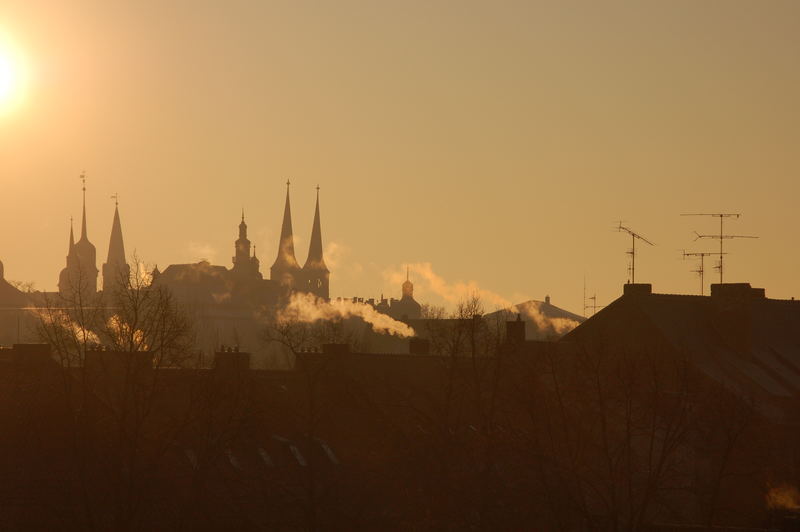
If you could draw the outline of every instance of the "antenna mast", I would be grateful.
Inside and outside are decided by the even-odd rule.
[[[601,308],[597,304],[597,300],[596,291],[592,296],[586,297],[586,284],[584,276],[583,293],[583,317],[585,318],[589,317],[587,314],[587,310],[590,309],[592,310],[592,315],[596,313],[597,308]],[[589,304],[590,300],[593,303]]]
[[[691,213],[687,214],[681,214],[681,216],[710,216],[719,218],[719,234],[711,234],[701,235],[695,231],[696,236],[695,240],[700,239],[707,238],[719,240],[719,252],[714,254],[719,255],[719,261],[716,267],[719,272],[719,283],[723,284],[723,257],[726,253],[723,252],[723,241],[728,239],[743,238],[749,238],[751,239],[758,238],[758,236],[746,235],[735,235],[725,234],[723,228],[723,223],[725,218],[740,218],[742,213]]]
[[[698,268],[691,271],[698,274],[700,278],[700,284],[701,286],[700,295],[704,295],[704,274],[705,270],[704,265],[704,257],[710,256],[719,255],[719,253],[711,252],[686,252],[684,249],[683,254],[683,258],[685,259],[689,257],[699,257],[700,261]]]
[[[584,317],[588,317],[586,310],[591,309],[593,315],[595,314],[597,309],[601,307],[597,303],[597,298],[596,293],[591,296],[585,298],[584,305]],[[589,303],[591,300],[591,304]]]
[[[636,239],[641,240],[651,246],[655,246],[656,245],[643,236],[635,232],[627,226],[624,226],[621,220],[617,228],[618,232],[623,232],[627,233],[631,236],[632,242],[631,250],[626,253],[631,255],[631,264],[629,269],[631,276],[630,284],[635,284],[635,267],[636,247],[635,249]]]

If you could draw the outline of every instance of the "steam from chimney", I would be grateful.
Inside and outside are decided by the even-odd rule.
[[[765,496],[767,507],[772,510],[789,510],[796,511],[800,510],[800,490],[793,486],[786,484],[779,484],[775,486],[770,486]]]
[[[403,264],[399,270],[391,270],[384,272],[384,277],[394,286],[399,286],[406,278],[406,266],[415,279],[421,279],[424,283],[421,288],[429,290],[451,304],[456,304],[477,295],[487,306],[499,308],[507,308],[512,306],[511,302],[498,294],[482,288],[474,281],[450,283],[434,272],[430,262]]]
[[[370,324],[375,332],[404,337],[416,336],[414,330],[409,326],[375,310],[372,306],[362,303],[357,303],[347,300],[328,302],[318,298],[312,294],[302,293],[294,293],[287,306],[278,313],[278,322],[292,322],[311,323],[322,320],[336,320],[357,317]]]
[[[555,317],[549,317],[545,315],[537,308],[531,305],[520,305],[516,308],[509,300],[498,294],[480,287],[475,281],[449,283],[442,277],[434,272],[430,262],[405,264],[398,270],[389,270],[383,274],[392,285],[400,285],[405,279],[407,266],[414,278],[424,282],[420,287],[424,298],[424,291],[428,290],[451,304],[457,304],[474,296],[478,296],[487,306],[503,309],[507,309],[509,313],[518,311],[529,320],[535,323],[538,329],[542,331],[551,331],[559,335],[565,334],[579,325],[577,321],[569,318]]]
[[[53,327],[59,330],[59,334],[64,335],[65,338],[71,338],[80,343],[96,344],[100,344],[100,340],[96,333],[86,327],[83,327],[72,319],[67,311],[62,309],[40,309],[29,309],[46,326]]]
[[[577,327],[580,323],[574,319],[558,317],[550,317],[546,316],[536,307],[532,305],[517,305],[517,310],[531,321],[534,322],[539,330],[546,331],[551,330],[557,334],[562,335]]]
[[[144,331],[132,327],[118,315],[114,314],[106,322],[106,332],[112,339],[115,345],[120,346],[124,346],[130,349],[141,351],[147,350],[148,346],[144,341]]]

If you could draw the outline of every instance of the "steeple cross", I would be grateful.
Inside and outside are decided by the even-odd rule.
[[[115,201],[115,206],[118,206],[119,195],[120,194],[116,193],[112,195],[111,194],[111,199],[114,199]]]
[[[86,190],[85,183],[86,185],[86,173],[84,170],[80,175],[79,177],[82,181],[82,189],[84,193]]]

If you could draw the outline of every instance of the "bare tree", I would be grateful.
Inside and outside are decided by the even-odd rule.
[[[78,284],[75,290],[64,290],[61,298],[47,298],[44,305],[36,310],[39,317],[37,331],[40,339],[50,345],[60,371],[62,406],[68,420],[69,455],[65,460],[71,467],[70,479],[63,484],[67,491],[76,482],[82,511],[77,520],[86,529],[107,529],[129,530],[137,527],[154,501],[150,490],[164,455],[189,413],[183,412],[175,419],[175,412],[168,413],[156,408],[156,402],[163,391],[160,368],[173,365],[185,365],[192,360],[193,338],[191,326],[167,290],[151,286],[138,259],[134,256],[131,276],[121,275],[113,291],[96,294],[83,290],[79,275],[72,280]],[[68,502],[74,496],[71,492],[64,497]]]

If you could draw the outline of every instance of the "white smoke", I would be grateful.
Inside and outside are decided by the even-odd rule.
[[[344,319],[352,317],[357,317],[370,324],[375,331],[379,333],[405,337],[415,336],[414,330],[407,325],[375,310],[372,306],[362,303],[358,303],[347,300],[328,302],[318,298],[312,294],[302,293],[294,293],[287,306],[278,313],[278,322],[291,322],[312,323],[318,321]]]
[[[540,331],[551,331],[557,334],[562,335],[578,326],[579,322],[573,319],[565,317],[552,317],[545,315],[536,305],[523,305],[515,306],[506,298],[492,291],[483,288],[474,280],[449,283],[434,271],[431,263],[427,262],[403,264],[400,269],[392,269],[384,272],[384,276],[393,286],[399,286],[406,278],[407,267],[415,283],[422,281],[421,292],[428,291],[438,296],[451,304],[457,304],[476,296],[480,298],[487,306],[507,310],[510,319],[512,313],[519,312],[535,324]]]
[[[549,317],[543,314],[540,309],[532,305],[520,305],[516,307],[521,314],[536,324],[537,328],[542,331],[546,331],[551,330],[557,334],[562,335],[577,327],[581,323],[576,320],[570,318],[558,317]]]
[[[215,249],[210,244],[197,242],[189,242],[186,247],[186,251],[191,255],[194,260],[207,261],[212,262],[217,254]]]
[[[64,309],[50,309],[30,308],[29,311],[37,316],[43,325],[58,330],[68,338],[72,338],[79,343],[94,344],[100,344],[100,340],[96,333],[88,328],[81,325],[72,319],[68,311]]]
[[[512,306],[511,302],[499,294],[480,287],[476,281],[460,281],[453,283],[449,283],[442,277],[434,272],[430,262],[404,264],[398,271],[394,269],[384,272],[384,277],[394,286],[399,286],[406,278],[406,267],[414,277],[413,281],[420,279],[424,281],[423,289],[426,289],[452,304],[457,304],[477,295],[487,305],[497,308],[508,308]]]

